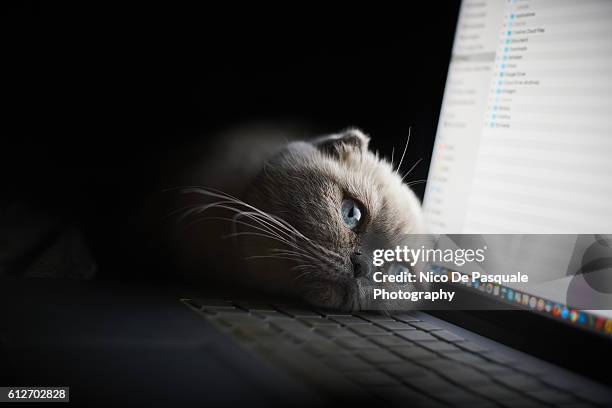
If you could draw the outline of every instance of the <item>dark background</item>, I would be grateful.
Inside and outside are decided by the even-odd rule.
[[[29,3],[7,9],[2,18],[5,122],[0,151],[3,197],[55,214],[82,228],[101,266],[111,267],[127,255],[118,247],[118,233],[156,182],[161,166],[175,148],[235,126],[255,121],[269,123],[298,121],[322,133],[356,125],[372,136],[372,147],[390,156],[392,145],[396,148],[396,161],[411,126],[413,138],[403,167],[405,171],[419,158],[425,159],[414,171],[411,180],[426,179],[450,55],[459,1],[416,3],[380,15],[369,9],[333,13],[329,10],[243,8],[237,5],[227,11],[165,6],[136,9],[102,6],[72,7]],[[422,197],[424,183],[414,187]]]
[[[130,249],[120,235],[146,197],[156,187],[162,163],[172,159],[173,150],[248,122],[300,122],[323,134],[356,125],[372,136],[372,147],[390,155],[392,146],[401,151],[410,127],[413,135],[403,170],[407,170],[419,157],[424,159],[410,177],[417,181],[427,176],[459,6],[459,0],[429,2],[405,2],[397,9],[382,10],[346,8],[338,12],[327,7],[314,10],[291,4],[283,8],[249,8],[237,2],[225,10],[165,5],[134,6],[82,3],[67,5],[27,2],[3,7],[0,17],[0,59],[3,72],[1,94],[4,102],[0,143],[0,212],[4,203],[17,200],[26,206],[58,217],[81,228],[105,278],[152,277],[151,264],[140,260],[140,273],[126,270],[135,263]],[[158,327],[160,316],[172,319],[139,298],[134,314],[123,314],[126,300],[108,302],[106,291],[99,297],[76,286],[66,295],[51,282],[42,280],[14,291],[14,286],[4,287],[4,308],[30,340],[39,327],[23,317],[24,309],[14,307],[13,297],[29,306],[27,316],[42,316],[45,331],[57,333],[58,342],[65,342],[61,328],[108,336],[118,332],[142,340],[139,326]],[[585,341],[583,333],[559,329],[560,323],[539,321],[535,315],[488,313],[484,316],[444,316],[454,322],[550,360],[566,359],[566,366],[608,380],[609,374],[598,361],[607,361],[609,346],[603,339]],[[90,371],[75,370],[71,373],[96,385],[100,381],[92,381],[108,360],[133,367],[147,350],[126,349],[129,354],[78,353],[68,347],[66,354],[46,353],[46,359],[60,359],[67,354]],[[16,361],[28,360],[22,371],[41,365],[32,372],[53,376],[40,352],[26,343],[21,353],[11,353]],[[164,380],[165,370],[148,369],[146,364],[137,377],[151,390],[150,376]],[[115,370],[112,377],[116,384],[135,384],[130,371]],[[130,289],[112,291],[114,298],[137,299]],[[92,302],[82,302],[82,315],[73,306],[85,296]],[[104,309],[108,322],[91,319]],[[527,335],[508,337],[508,329]],[[197,363],[189,349],[184,358]],[[422,197],[424,184],[413,187]],[[155,320],[150,324],[141,320],[141,315]],[[564,338],[563,342],[550,342],[549,338]],[[0,256],[5,244],[0,236]],[[105,288],[101,282],[89,289]]]

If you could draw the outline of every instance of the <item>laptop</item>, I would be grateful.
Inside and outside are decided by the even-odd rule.
[[[428,225],[433,233],[576,234],[612,232],[611,142],[612,82],[604,69],[611,61],[610,23],[612,4],[601,3],[510,1],[464,1],[461,7],[423,206]],[[374,313],[347,314],[267,303],[247,304],[233,299],[187,299],[184,303],[222,330],[248,344],[257,343],[258,333],[276,338],[262,343],[274,350],[277,345],[296,343],[297,347],[384,400],[405,404],[468,406],[490,405],[515,406],[612,404],[610,389],[584,378],[604,369],[596,356],[587,358],[589,344],[600,344],[601,357],[611,357],[605,348],[612,346],[612,313],[608,310],[581,312],[575,319],[569,316],[572,307],[563,299],[544,299],[535,287],[532,293],[523,292],[520,296],[537,299],[535,308],[519,303],[517,308],[531,311],[491,313],[498,322],[484,322],[488,312],[399,313],[388,317]],[[557,361],[575,369],[566,370],[452,324],[470,327],[480,326],[480,331],[510,344],[518,342],[523,350],[541,354],[550,362]],[[261,318],[272,328],[261,330]],[[576,373],[576,366],[582,366],[582,376]],[[475,290],[473,296],[488,296]],[[562,278],[567,269],[557,271]],[[577,353],[571,358],[561,353]]]
[[[612,82],[605,68],[612,62],[609,22],[612,15],[612,4],[603,2],[464,1],[461,7],[423,206],[429,228],[434,234],[590,234],[611,232],[612,162],[609,158],[612,148]],[[370,312],[352,314],[267,301],[259,302],[229,298],[182,299],[185,305],[246,348],[265,356],[275,355],[278,364],[298,372],[306,360],[312,360],[356,386],[361,392],[391,404],[415,406],[612,406],[612,392],[608,367],[612,342],[612,313],[608,310],[576,311],[560,291],[543,295],[541,288],[531,287],[518,292],[503,286],[472,291],[468,296],[482,297],[492,304],[512,298],[504,311],[470,311],[400,312],[388,315]],[[300,374],[322,387],[346,383],[330,381],[319,369]],[[562,281],[568,266],[553,270]],[[277,352],[287,347],[300,352],[287,354]]]
[[[505,288],[506,299],[480,288],[457,287],[464,295],[495,306],[504,299],[504,310],[450,310],[347,313],[314,308],[291,300],[216,291],[208,293],[189,288],[118,288],[109,283],[96,286],[62,282],[34,284],[7,280],[0,289],[0,310],[3,315],[0,336],[1,386],[71,386],[71,401],[103,405],[118,403],[233,405],[248,402],[255,405],[334,405],[349,402],[359,405],[429,407],[533,407],[544,406],[591,407],[612,406],[612,377],[608,374],[612,355],[612,313],[608,310],[576,310],[563,299],[524,289],[518,302],[508,302],[509,287]],[[461,7],[423,206],[431,232],[445,234],[595,234],[612,232],[611,206],[612,144],[612,81],[610,77],[612,4],[607,2],[528,1],[514,0],[487,1],[465,0]]]

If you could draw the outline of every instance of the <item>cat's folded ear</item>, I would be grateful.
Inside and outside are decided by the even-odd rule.
[[[338,133],[324,136],[314,139],[312,143],[322,152],[335,156],[341,159],[352,152],[364,153],[367,150],[370,138],[360,130],[355,128],[350,128]]]

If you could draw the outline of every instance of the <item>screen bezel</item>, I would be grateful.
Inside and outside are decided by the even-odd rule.
[[[612,361],[612,339],[592,331],[571,325],[551,317],[515,306],[504,305],[505,310],[428,310],[427,313],[474,332],[547,361],[567,368],[592,379],[612,386],[612,378],[601,362]],[[491,309],[498,309],[502,302],[468,290],[457,285],[453,285],[454,290],[463,291],[463,296],[472,297],[480,303],[491,302]],[[463,2],[461,0],[456,22],[458,22]],[[439,114],[436,126],[436,138],[439,132]],[[450,68],[449,64],[446,77],[447,82]],[[456,38],[457,24],[452,43]],[[445,83],[444,95],[448,91]],[[427,194],[427,188],[425,190],[424,202]]]

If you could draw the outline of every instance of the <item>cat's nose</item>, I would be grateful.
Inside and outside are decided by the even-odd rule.
[[[356,251],[351,255],[350,259],[353,266],[353,273],[355,278],[364,277],[368,278],[370,275],[370,264],[365,256],[359,251]]]

